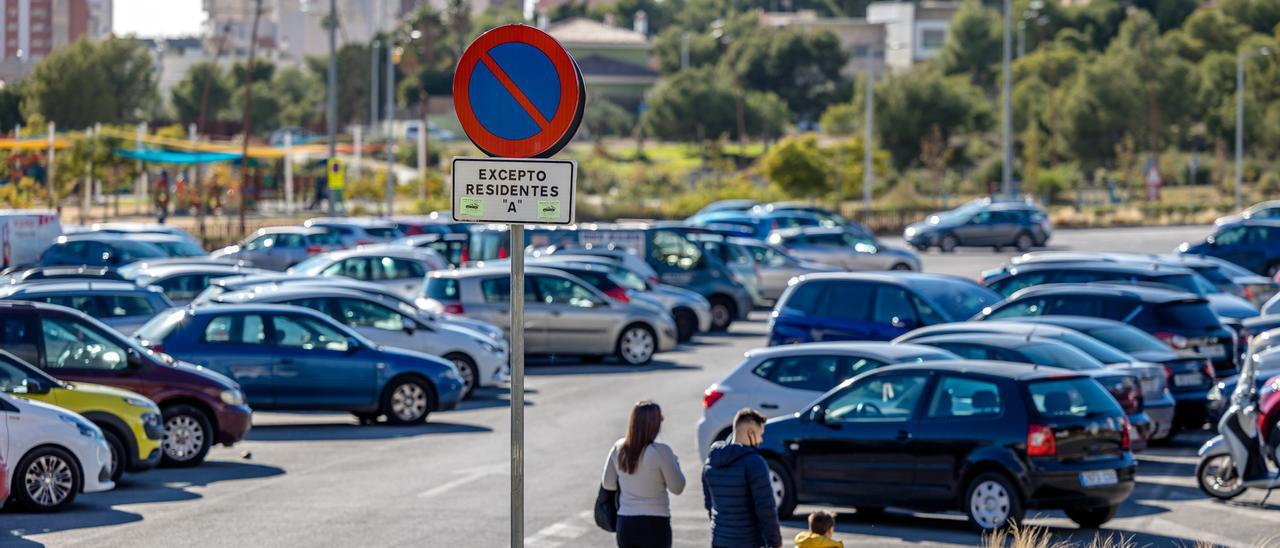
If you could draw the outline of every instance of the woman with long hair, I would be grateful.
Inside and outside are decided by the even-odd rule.
[[[617,545],[621,548],[671,548],[672,536],[668,491],[677,496],[683,491],[686,481],[676,456],[669,446],[657,440],[663,419],[660,407],[654,402],[646,400],[635,404],[631,412],[626,436],[615,443],[607,458],[603,473],[602,486],[611,492],[620,490],[616,534]]]

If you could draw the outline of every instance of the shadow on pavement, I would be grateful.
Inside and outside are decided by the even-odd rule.
[[[73,506],[66,511],[54,514],[38,514],[22,513],[14,506],[0,512],[0,546],[40,546],[40,543],[24,538],[28,536],[70,530],[119,525],[143,520],[140,515],[115,509],[114,506],[171,502],[199,499],[202,495],[188,491],[188,487],[205,486],[219,482],[262,478],[284,474],[283,470],[273,466],[237,461],[208,461],[195,468],[162,468],[139,474],[126,474],[114,490],[102,493],[80,495]]]
[[[328,423],[266,425],[255,425],[246,438],[251,441],[329,441],[382,440],[430,435],[492,432],[489,428],[475,425],[432,421],[424,424],[409,426],[398,426],[382,424],[360,425],[353,416],[351,422],[342,424]]]
[[[568,375],[636,373],[658,371],[690,370],[701,370],[701,366],[684,365],[666,361],[656,360],[644,366],[631,366],[618,363],[567,365],[530,365],[526,370],[526,376],[551,376]]]

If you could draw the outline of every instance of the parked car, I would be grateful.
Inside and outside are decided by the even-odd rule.
[[[1035,368],[999,362],[961,361],[888,366],[848,380],[797,414],[769,421],[759,450],[767,458],[780,516],[789,516],[800,503],[848,505],[872,516],[888,505],[926,511],[960,510],[975,529],[989,531],[1019,523],[1028,509],[1060,509],[1082,527],[1096,528],[1110,520],[1134,488],[1136,462],[1130,450],[1129,428],[1122,408],[1090,377],[1054,368]]]
[[[129,271],[132,281],[141,288],[156,288],[175,305],[184,306],[188,304],[207,287],[212,280],[230,276],[239,276],[270,273],[270,271],[231,263],[209,263],[205,264],[162,264],[154,266],[147,265],[142,268]]]
[[[119,267],[139,260],[169,257],[168,253],[159,247],[150,243],[133,241],[127,235],[94,233],[75,234],[60,236],[40,256],[37,266],[96,266]]]
[[[1146,412],[1140,383],[1137,377],[1126,371],[1109,370],[1098,360],[1064,342],[1044,337],[997,334],[983,334],[980,338],[971,333],[926,336],[911,339],[911,343],[944,349],[968,360],[990,360],[1057,368],[1080,372],[1091,377],[1106,389],[1125,411],[1131,424],[1139,434],[1137,450],[1145,447],[1146,440],[1154,431],[1154,423]]]
[[[918,271],[922,269],[920,259],[912,252],[883,245],[870,233],[862,230],[846,228],[806,228],[779,230],[769,236],[768,242],[781,247],[796,258],[850,270],[885,270]]]
[[[411,298],[421,293],[424,277],[428,272],[450,268],[449,263],[438,253],[431,249],[397,248],[382,247],[335,251],[317,255],[293,266],[286,272],[303,276],[335,277],[340,276],[381,285]]]
[[[69,279],[0,287],[0,300],[32,301],[63,306],[83,312],[122,333],[131,333],[154,316],[175,305],[158,289],[143,288],[129,282],[117,281],[88,281]]]
[[[56,512],[69,508],[80,493],[95,493],[112,489],[116,485],[110,478],[112,465],[111,451],[98,427],[76,413],[51,405],[1,393],[0,395],[0,435],[7,437],[7,446],[0,446],[0,457],[10,465],[9,474],[13,479],[22,478],[21,482],[13,480],[10,496],[23,509],[34,512]]]
[[[467,233],[449,232],[447,233],[428,233],[409,236],[383,244],[373,244],[365,248],[374,248],[381,246],[412,248],[422,248],[434,250],[438,253],[454,267],[464,267],[469,260],[467,248],[470,237]]]
[[[96,232],[133,235],[153,234],[175,236],[183,239],[199,247],[201,242],[181,227],[165,224],[129,222],[109,222],[105,223],[94,223],[81,232]]]
[[[1239,214],[1224,216],[1215,220],[1216,226],[1238,222],[1247,219],[1272,220],[1280,220],[1280,201],[1274,200],[1270,200],[1255,204],[1247,208]]]
[[[1200,357],[1208,359],[1213,363],[1216,377],[1235,375],[1237,350],[1236,334],[1221,323],[1205,299],[1185,292],[1143,286],[1090,283],[1086,284],[1049,284],[1022,289],[1000,303],[983,310],[977,319],[1004,319],[1053,315],[1084,316],[1122,321],[1145,331],[1163,341],[1179,354],[1189,358]]]
[[[910,225],[904,231],[903,236],[907,243],[921,251],[936,246],[941,252],[949,253],[961,246],[993,247],[998,249],[1009,245],[1023,252],[1038,246],[1044,246],[1053,233],[1047,214],[1036,206],[1021,202],[1005,202],[982,200],[969,203],[955,209],[931,215],[924,220]]]
[[[918,327],[964,320],[999,301],[999,295],[966,279],[942,275],[918,273],[828,273],[805,275],[794,279],[790,287],[779,300],[770,318],[768,345],[772,346],[784,344],[851,340],[888,341]]]
[[[80,265],[76,266],[59,266],[37,267],[16,271],[0,278],[0,284],[4,283],[17,284],[59,279],[78,279],[83,280],[87,279],[106,280],[124,280],[117,270],[111,267]]]
[[[1241,266],[1255,273],[1274,278],[1280,273],[1280,220],[1246,219],[1214,227],[1214,232],[1203,241],[1198,243],[1185,242],[1176,249],[1179,253],[1193,255],[1203,255],[1221,258]]]
[[[706,253],[715,257],[726,266],[733,280],[747,290],[755,306],[764,306],[768,303],[764,299],[760,289],[761,283],[760,273],[749,250],[730,242],[730,238],[721,234],[709,233],[693,233],[689,235],[690,239],[699,244]]]
[[[211,257],[243,261],[249,265],[260,268],[282,271],[312,256],[341,248],[341,242],[337,236],[321,228],[287,227],[272,227],[260,229],[240,243],[212,252]]]
[[[295,306],[248,304],[179,309],[158,317],[138,331],[138,337],[151,347],[225,375],[239,382],[249,403],[259,409],[286,410],[334,410],[351,412],[366,423],[384,415],[391,424],[414,424],[423,422],[431,412],[453,410],[462,399],[463,383],[455,367],[443,359],[403,349],[383,347],[315,310]]]
[[[506,382],[509,373],[508,358],[505,345],[476,331],[439,322],[426,322],[418,317],[418,310],[410,305],[387,302],[354,289],[305,284],[287,284],[252,290],[221,294],[214,302],[222,304],[286,304],[310,308],[327,315],[376,343],[437,356],[449,361],[457,368],[464,387],[463,398],[469,397],[477,386],[499,386]]]
[[[617,302],[575,277],[558,270],[527,266],[525,294],[525,351],[531,354],[578,355],[591,360],[614,354],[625,363],[635,365],[647,364],[655,353],[672,349],[676,343],[676,325],[668,312],[650,307]],[[465,314],[500,326],[509,332],[510,271],[499,268],[480,268],[455,271],[435,271],[428,276],[424,293],[424,304],[432,311],[445,314]]]
[[[661,283],[657,271],[643,258],[628,249],[619,247],[595,245],[590,247],[560,246],[550,246],[539,249],[532,256],[542,256],[569,255],[577,257],[595,257],[608,259],[627,269],[635,272],[653,283]]]
[[[766,213],[726,211],[712,212],[693,216],[686,220],[686,224],[693,227],[700,227],[730,233],[735,236],[757,239],[765,239],[774,231],[785,229],[811,227],[836,228],[844,225],[832,219],[800,210],[780,210]]]
[[[202,248],[198,243],[192,242],[190,238],[172,234],[150,233],[123,233],[101,232],[83,232],[76,235],[78,237],[88,237],[94,235],[118,235],[134,242],[142,242],[151,244],[163,250],[167,257],[178,258],[207,257],[209,253]]]
[[[1223,291],[1247,299],[1256,306],[1261,306],[1280,291],[1280,281],[1254,273],[1234,263],[1221,258],[1204,255],[1191,255],[1171,254],[1159,256],[1166,260],[1175,260],[1189,267]]]
[[[1216,383],[1214,368],[1208,359],[1201,357],[1187,357],[1171,349],[1169,345],[1144,331],[1119,321],[1090,317],[1049,315],[1036,317],[1010,318],[1004,320],[1044,325],[1051,325],[1073,329],[1114,347],[1140,360],[1164,367],[1167,388],[1174,397],[1176,404],[1173,427],[1170,438],[1183,429],[1200,429],[1207,420],[1205,403],[1208,390]]]
[[[718,200],[707,205],[694,214],[696,215],[718,211],[749,211],[758,203],[753,200],[745,199],[730,199],[726,200]]]
[[[792,212],[801,212],[813,215],[839,226],[850,224],[851,222],[842,216],[828,209],[817,206],[810,202],[800,201],[782,201],[763,204],[757,204],[750,209],[754,213],[764,215],[775,213]]]
[[[0,347],[62,381],[102,384],[142,394],[160,407],[164,424],[162,463],[174,466],[193,466],[201,463],[214,443],[232,445],[242,440],[250,428],[252,411],[244,403],[240,387],[223,375],[176,360],[162,353],[152,352],[82,312],[61,306],[32,302],[0,301]]]
[[[393,217],[391,220],[405,237],[429,234],[467,234],[467,224],[453,222],[450,216],[430,215],[401,216]]]
[[[988,334],[1011,335],[1028,339],[1041,338],[1060,342],[1082,352],[1105,366],[1107,370],[1132,376],[1138,381],[1141,391],[1142,409],[1151,420],[1144,438],[1160,440],[1169,437],[1175,418],[1175,400],[1167,388],[1167,382],[1164,368],[1141,360],[1105,343],[1071,328],[1038,323],[1002,321],[982,322],[960,322],[920,328],[895,339],[894,343],[912,343],[927,337],[960,334],[980,334],[985,338]],[[996,359],[1007,361],[1021,361],[1002,356]],[[1122,393],[1126,398],[1131,395],[1127,391]],[[1134,420],[1135,425],[1141,421]]]
[[[759,288],[761,296],[768,304],[776,303],[788,286],[791,279],[806,274],[826,272],[840,272],[840,268],[820,263],[801,260],[791,256],[782,248],[762,241],[745,238],[730,238],[730,243],[744,248],[750,255],[759,274],[760,281]]]
[[[848,343],[814,343],[755,349],[746,353],[745,359],[726,375],[705,390],[703,400],[703,416],[698,420],[696,433],[700,459],[704,461],[712,443],[724,439],[731,433],[733,418],[738,410],[748,407],[759,410],[770,418],[788,415],[804,410],[807,404],[848,379],[887,365],[960,359],[949,352],[926,346],[877,342],[852,342]]]
[[[76,412],[99,427],[111,451],[110,479],[117,482],[125,471],[135,473],[154,468],[160,461],[163,430],[160,411],[156,404],[137,393],[89,383],[63,383],[8,352],[0,349],[0,392],[54,405]]]
[[[346,217],[336,218],[312,218],[304,222],[304,226],[310,228],[321,228],[336,236],[341,243],[341,247],[350,249],[361,245],[365,245],[389,242],[404,236],[394,223],[379,219]]]

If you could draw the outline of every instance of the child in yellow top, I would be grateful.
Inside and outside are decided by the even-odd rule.
[[[844,548],[843,543],[832,539],[835,522],[835,513],[820,510],[810,514],[808,519],[809,525],[809,530],[797,534],[794,540],[796,548]]]

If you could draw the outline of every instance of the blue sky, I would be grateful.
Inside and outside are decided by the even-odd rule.
[[[205,14],[201,8],[201,0],[114,0],[113,29],[116,35],[136,34],[141,37],[172,36],[183,36],[199,34]]]

